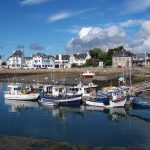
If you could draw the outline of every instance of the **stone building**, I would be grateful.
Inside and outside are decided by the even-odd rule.
[[[125,50],[121,50],[123,51],[115,51],[112,57],[112,63],[113,67],[127,67],[125,68],[130,67],[132,66],[132,60],[134,60],[135,56],[135,54],[131,53],[132,52]]]

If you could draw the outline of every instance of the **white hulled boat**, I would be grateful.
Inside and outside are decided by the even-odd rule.
[[[89,85],[83,85],[81,82],[76,86],[69,87],[69,92],[68,90],[67,95],[80,94],[82,94],[82,98],[86,98],[92,96],[92,95],[96,95],[97,89],[98,87],[99,86],[91,82],[87,84]]]
[[[8,85],[8,91],[4,92],[4,98],[10,100],[34,100],[38,99],[39,95],[39,93],[34,92],[33,93],[31,89],[23,89],[18,85]]]
[[[84,78],[92,78],[96,75],[94,74],[96,73],[88,71],[83,73],[80,75]]]
[[[112,97],[111,99],[107,97],[104,97],[96,98],[93,100],[86,100],[86,105],[95,106],[108,108],[115,107],[124,107],[126,103],[127,98],[123,96],[119,95],[117,94],[119,93],[112,93]]]

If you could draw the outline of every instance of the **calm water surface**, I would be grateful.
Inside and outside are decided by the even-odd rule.
[[[67,141],[73,144],[83,144],[89,146],[132,146],[141,147],[146,149],[150,149],[150,110],[145,110],[133,109],[131,108],[127,110],[123,108],[118,108],[107,110],[103,110],[99,108],[87,106],[73,107],[67,107],[47,108],[39,106],[37,102],[29,102],[9,100],[4,100],[3,90],[4,92],[7,88],[7,84],[1,83],[0,86],[0,134],[20,136],[37,138],[48,139],[58,141]]]

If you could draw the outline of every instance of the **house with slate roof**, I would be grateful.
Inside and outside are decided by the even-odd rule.
[[[55,55],[55,68],[70,68],[71,66],[69,62],[70,58],[70,56],[68,55]]]
[[[85,53],[81,53],[73,54],[70,56],[70,64],[76,64],[80,66],[85,64],[87,59],[90,59],[91,57],[89,53],[89,52]]]
[[[32,56],[33,66],[33,67],[38,69],[42,68],[43,69],[47,69],[54,68],[54,60],[55,60],[54,56],[50,55],[47,55],[43,53],[38,53]]]
[[[17,50],[15,51],[14,51],[12,55],[7,59],[7,65],[8,67],[13,69],[13,68],[17,69],[18,67],[18,69],[23,67],[24,63],[24,54],[21,50]]]
[[[131,53],[132,52],[125,50],[121,50],[123,51],[115,51],[112,57],[112,63],[113,67],[131,67],[132,65],[132,60],[134,60],[135,56],[136,58],[135,54]]]
[[[31,57],[24,57],[24,63],[25,61],[24,65],[24,69],[33,69],[34,67],[33,62],[33,58]]]

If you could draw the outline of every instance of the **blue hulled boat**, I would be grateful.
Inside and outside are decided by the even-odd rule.
[[[40,98],[39,103],[41,103],[43,105],[80,105],[81,103],[81,99],[82,95],[81,94],[79,95],[70,95],[72,96],[65,95],[53,96],[45,95],[41,96],[41,100]]]
[[[145,109],[150,109],[150,101],[146,101],[142,99],[135,98],[132,100],[133,106],[134,106],[138,108]]]

